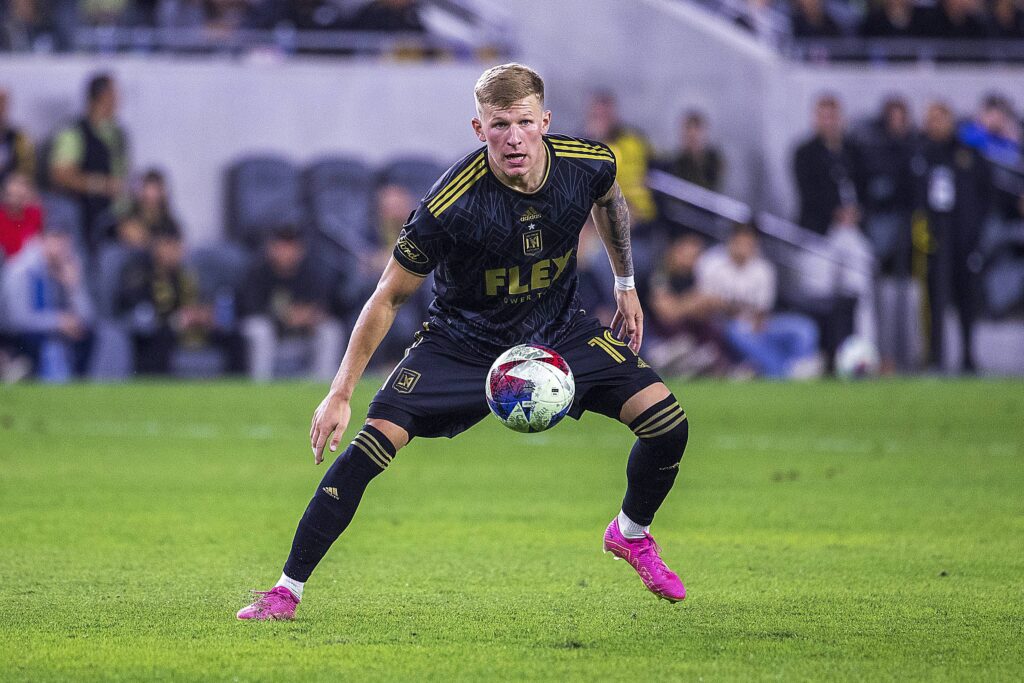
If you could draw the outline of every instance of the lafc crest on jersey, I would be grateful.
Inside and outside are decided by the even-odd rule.
[[[402,368],[398,376],[393,384],[393,388],[399,393],[408,394],[412,392],[421,376],[419,372],[406,368]]]
[[[543,249],[542,234],[541,229],[534,229],[523,234],[523,248],[524,254],[530,256],[538,253]]]

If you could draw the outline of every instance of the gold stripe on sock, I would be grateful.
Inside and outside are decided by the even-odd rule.
[[[681,424],[686,421],[687,418],[684,412],[681,416],[675,419],[669,424],[657,431],[652,433],[646,434],[641,437],[646,439],[655,438],[664,434],[674,429]]]
[[[643,428],[635,430],[634,433],[638,436],[643,436],[662,427],[666,423],[676,418],[683,413],[682,407],[675,403],[672,410],[669,412]]]
[[[633,432],[638,432],[644,430],[652,424],[659,418],[660,418],[678,406],[678,402],[673,402],[672,404],[657,412],[635,428]]]

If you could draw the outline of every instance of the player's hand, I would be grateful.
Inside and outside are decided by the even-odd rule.
[[[615,289],[614,294],[617,308],[612,320],[610,327],[617,338],[622,341],[628,340],[628,346],[634,353],[638,354],[642,343],[643,331],[643,315],[636,289],[623,290]]]
[[[337,450],[339,442],[346,429],[351,417],[351,408],[348,400],[334,394],[328,394],[323,400],[315,411],[312,419],[310,435],[315,464],[319,465],[323,460],[323,451],[330,438],[330,450],[333,452]]]

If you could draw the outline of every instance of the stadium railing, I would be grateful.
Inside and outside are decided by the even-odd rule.
[[[793,59],[812,61],[864,61],[876,63],[916,61],[1014,63],[1024,62],[1024,41],[1007,39],[874,38],[850,37],[827,38],[792,38],[782,45],[782,52]]]
[[[823,262],[838,263],[823,237],[786,219],[764,211],[755,213],[747,204],[688,182],[664,171],[651,170],[648,175],[648,186],[659,197],[663,218],[674,225],[697,231],[720,243],[728,238],[733,224],[746,222],[756,217],[765,253],[780,269],[780,296],[791,301],[800,301],[802,291],[808,286],[815,289],[814,274]],[[986,313],[996,320],[1024,312],[1024,221],[1007,221],[994,217],[987,222],[983,233],[981,285]],[[998,189],[1018,197],[1024,194],[1024,170],[995,163],[994,183]]]

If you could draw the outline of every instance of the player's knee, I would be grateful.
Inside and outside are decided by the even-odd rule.
[[[641,413],[629,426],[639,439],[639,443],[648,448],[658,452],[659,459],[667,459],[677,463],[681,460],[688,441],[689,425],[686,413],[672,394]]]
[[[395,452],[407,445],[410,440],[409,431],[389,420],[378,418],[369,418],[366,422],[366,426],[371,427],[381,434],[391,445]]]

